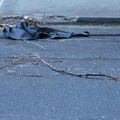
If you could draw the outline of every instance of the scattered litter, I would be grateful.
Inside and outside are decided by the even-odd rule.
[[[4,23],[0,21],[0,30],[2,30],[5,24]]]
[[[102,56],[97,56],[97,58],[102,58]]]

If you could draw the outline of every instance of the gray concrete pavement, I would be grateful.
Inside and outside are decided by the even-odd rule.
[[[26,15],[26,14],[30,15],[34,15],[39,17],[41,16],[56,15],[67,16],[90,17],[120,17],[120,1],[118,0],[110,1],[112,0],[99,0],[101,1],[95,0],[64,0],[60,1],[52,0],[36,0],[32,1],[26,0],[10,0],[12,1],[6,0],[0,0],[0,15],[24,15],[22,14]]]
[[[8,65],[3,69],[0,70],[0,74],[3,74],[7,72],[11,72],[27,74],[39,74],[43,77],[38,77],[6,75],[0,75],[0,120],[69,120],[120,120],[119,107],[120,109],[120,88],[119,90],[120,83],[113,81],[109,81],[109,78],[101,77],[80,78],[61,74],[56,72],[52,70],[48,67],[40,62],[35,63],[28,61],[37,59],[35,56],[27,59],[28,53],[24,51],[21,47],[25,48],[25,49],[38,54],[46,61],[57,68],[65,70],[70,72],[83,74],[88,73],[106,73],[120,77],[120,49],[119,45],[120,41],[120,36],[110,36],[92,37],[68,39],[57,40],[43,39],[36,41],[29,41],[29,43],[22,41],[18,41],[7,39],[2,39],[2,33],[0,30],[0,67],[6,64],[8,60],[20,60],[20,58],[25,58],[28,60],[27,63],[18,64],[14,65]],[[29,15],[39,19],[43,17],[51,16],[51,18],[55,15],[59,16],[55,18],[58,22],[60,18],[65,19],[67,18],[63,16],[72,17],[70,16],[77,17],[103,17],[119,18],[120,14],[120,4],[119,0],[100,0],[102,1],[94,0],[89,1],[87,0],[69,0],[65,1],[47,0],[36,0],[32,1],[24,0],[0,0],[0,16]],[[71,31],[88,31],[91,33],[119,33],[120,29],[120,25],[105,25],[80,25],[53,25],[50,27],[57,28],[62,30]],[[8,20],[8,25],[12,20],[12,23],[17,22],[17,18]],[[42,49],[39,45],[43,46],[46,49]],[[44,21],[48,21],[45,18]]]
[[[56,72],[52,70],[48,67],[41,63],[35,64],[29,62],[21,64],[13,65],[9,65],[5,68],[0,70],[0,74],[10,71],[18,73],[33,74],[42,74],[42,77],[30,77],[22,76],[6,75],[0,76],[0,119],[3,120],[40,120],[120,120],[119,107],[120,109],[120,82],[110,81],[106,78],[102,77],[80,78],[61,74]],[[85,37],[70,39],[65,39],[57,40],[43,39],[36,41],[29,41],[35,44],[27,43],[23,41],[18,41],[7,39],[0,39],[0,67],[7,63],[3,60],[18,60],[22,57],[27,57],[28,55],[20,46],[32,52],[40,55],[43,59],[47,61],[54,66],[60,69],[66,70],[75,73],[101,73],[99,72],[115,75],[120,77],[120,49],[119,45],[120,41],[120,36],[114,37],[105,37],[100,37]],[[92,33],[119,33],[120,26],[79,26],[60,25],[56,26],[50,26],[59,29],[73,31],[86,30]],[[44,47],[47,50],[43,50],[38,44]],[[36,57],[33,57],[32,60],[36,60]],[[54,60],[54,62],[50,62],[50,60]]]

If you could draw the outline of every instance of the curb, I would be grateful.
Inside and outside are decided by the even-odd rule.
[[[106,17],[79,17],[76,22],[81,23],[98,23],[99,24],[104,23],[108,24],[109,23],[120,24],[120,18]]]
[[[82,25],[86,24],[90,24],[94,25],[99,24],[97,25],[104,24],[110,24],[115,25],[120,24],[120,18],[118,17],[119,18],[111,17],[72,17],[60,16],[55,15],[51,16],[48,16],[44,18],[45,17],[38,18],[37,16],[37,19],[34,15],[34,17],[28,16],[27,17],[31,19],[32,17],[32,21],[35,23],[44,24],[52,24],[54,25],[61,24],[65,25],[63,24],[82,24],[80,25],[84,24]],[[7,21],[7,23],[10,23],[12,21],[16,23],[16,22],[24,19],[24,16],[3,16],[5,17],[1,17],[0,20],[3,21]]]
[[[120,24],[120,18],[110,17],[64,17],[64,19],[62,18],[58,20],[50,19],[45,22],[47,24],[64,24],[62,25],[66,24],[70,25],[68,24],[73,24],[88,25],[100,25],[105,24],[112,25],[116,25]]]

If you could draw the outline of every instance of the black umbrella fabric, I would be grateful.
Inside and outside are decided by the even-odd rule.
[[[48,38],[55,39],[67,39],[73,37],[78,37],[82,36],[86,37],[89,36],[89,32],[80,32],[76,33],[63,31],[60,30],[47,27],[35,26],[29,26],[27,21],[25,20],[26,21],[22,21],[18,23],[17,24],[15,27],[12,27],[5,25],[3,31],[4,35],[10,38],[17,40],[29,40],[44,39]]]

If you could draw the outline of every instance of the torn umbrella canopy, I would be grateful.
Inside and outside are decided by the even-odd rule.
[[[28,40],[43,39],[49,38],[54,39],[67,39],[73,37],[86,36],[84,37],[89,36],[89,32],[80,32],[76,33],[63,31],[60,30],[47,27],[35,26],[29,26],[27,21],[25,20],[26,21],[22,21],[18,23],[17,24],[15,27],[10,27],[6,25],[4,27],[3,31],[4,35],[10,38],[17,40]]]

